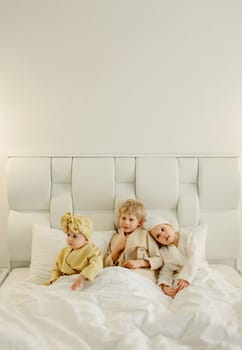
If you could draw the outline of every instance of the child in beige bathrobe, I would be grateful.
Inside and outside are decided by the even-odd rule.
[[[137,200],[129,199],[119,208],[119,222],[120,228],[117,233],[114,234],[110,242],[109,247],[104,259],[104,267],[113,266],[121,266],[132,270],[156,282],[157,278],[157,273],[162,264],[162,260],[160,254],[158,246],[154,239],[149,234],[147,230],[142,227],[142,225],[146,217],[146,211],[143,204]]]
[[[79,274],[79,275],[71,286],[72,290],[82,287],[86,280],[93,281],[98,273],[100,273],[103,268],[103,258],[101,250],[95,245],[89,241],[92,233],[92,223],[88,217],[79,215],[74,216],[69,212],[62,216],[61,221],[62,229],[67,236],[67,247],[63,248],[58,255],[56,263],[51,275],[50,281],[44,284],[46,285],[50,285],[60,277],[66,275]]]

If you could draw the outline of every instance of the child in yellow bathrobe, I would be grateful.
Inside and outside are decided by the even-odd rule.
[[[56,263],[51,275],[50,281],[44,284],[50,285],[60,277],[66,275],[79,274],[79,275],[70,288],[75,291],[78,287],[82,287],[86,280],[93,281],[97,275],[103,270],[103,258],[101,250],[95,245],[89,241],[92,233],[93,226],[91,220],[86,216],[77,215],[75,216],[68,212],[61,217],[61,225],[62,229],[67,236],[67,247],[63,248],[58,255]]]

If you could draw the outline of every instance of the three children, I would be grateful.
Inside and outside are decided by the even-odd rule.
[[[198,247],[198,243],[193,233],[180,231],[176,231],[168,221],[161,217],[151,218],[145,222],[146,216],[146,211],[144,205],[137,200],[129,199],[119,208],[119,227],[118,232],[113,235],[104,258],[104,267],[113,266],[119,266],[130,269],[152,280],[156,283],[158,278],[158,284],[166,295],[174,298],[177,293],[190,285],[199,268],[207,267],[206,262],[202,261]],[[69,212],[62,216],[61,221],[62,230],[67,234],[67,246],[60,251],[54,268],[51,275],[50,281],[45,284],[49,285],[63,275],[80,274],[71,286],[72,290],[82,287],[86,280],[93,281],[103,268],[103,258],[101,250],[95,245],[90,242],[93,226],[91,221],[88,217],[79,215],[74,216]]]

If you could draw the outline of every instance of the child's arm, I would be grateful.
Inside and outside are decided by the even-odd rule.
[[[146,268],[150,268],[150,264],[149,261],[148,261],[144,259],[138,259],[134,260],[128,260],[124,262],[123,267],[129,268],[129,269]]]
[[[199,251],[198,243],[196,237],[195,238],[193,234],[190,234],[187,239],[187,259],[185,263],[178,276],[178,279],[181,280],[185,281],[189,284],[191,283],[199,267],[200,261],[201,263],[201,257]]]
[[[81,276],[82,276],[88,280],[91,281],[93,281],[97,275],[98,274],[102,271],[103,267],[103,257],[102,252],[98,247],[93,245],[90,250],[87,257],[88,264],[81,272]],[[78,268],[79,267],[75,268],[78,269]]]
[[[159,248],[156,241],[154,239],[150,234],[151,233],[147,232],[147,247],[148,245],[147,254],[147,260],[149,263],[150,267],[152,270],[156,270],[160,268],[162,266],[163,260],[161,256]]]
[[[50,284],[51,284],[57,280],[61,275],[61,272],[59,268],[58,262],[57,262],[55,267],[52,271],[50,281],[49,280]]]
[[[117,261],[120,255],[125,248],[127,239],[127,236],[126,238],[125,236],[120,239],[119,240],[117,244],[114,248],[111,254],[113,262]]]
[[[115,265],[115,263],[119,258],[121,253],[122,253],[126,246],[127,238],[126,236],[121,236],[121,234],[119,233],[115,233],[112,238],[107,252],[105,256],[104,262],[104,266],[111,266]]]
[[[166,265],[165,265],[160,269],[158,279],[158,286],[159,284],[162,288],[162,285],[169,286],[171,287],[173,282],[173,270],[171,269]]]
[[[61,264],[63,260],[63,258],[64,250],[62,249],[59,254],[56,261],[55,266],[52,271],[51,274],[51,276],[49,282],[47,282],[47,285],[49,285],[56,281],[62,274],[60,268]]]
[[[132,259],[125,261],[123,265],[124,267],[133,269],[140,268],[148,268],[154,270],[156,270],[161,267],[162,263],[162,259],[160,253],[159,248],[156,242],[153,238],[148,232],[143,230],[142,232],[144,239],[146,243],[146,248],[145,246],[141,247],[139,247],[139,243],[137,240],[137,257],[136,259]]]
[[[123,266],[129,268],[149,268],[153,270],[156,270],[161,267],[162,263],[162,260],[158,245],[157,244],[151,235],[147,232],[144,234],[146,235],[147,247],[145,248],[141,248],[141,247],[137,249],[137,259],[134,260],[134,259],[126,261]]]
[[[78,287],[82,288],[84,284],[85,281],[87,280],[86,277],[82,276],[81,274],[75,281],[72,285],[71,288],[72,290],[76,290]]]

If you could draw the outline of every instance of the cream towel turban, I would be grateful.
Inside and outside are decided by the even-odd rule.
[[[145,229],[148,229],[146,230],[150,231],[156,226],[162,224],[166,224],[171,225],[167,220],[162,217],[156,216],[158,217],[151,217],[147,219],[143,225]]]
[[[73,232],[76,233],[81,233],[89,240],[91,236],[93,228],[93,225],[90,219],[86,216],[76,215],[77,216],[72,215],[69,211],[66,214],[61,217],[61,226],[64,233],[67,233],[69,229]]]

